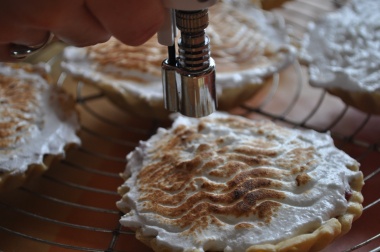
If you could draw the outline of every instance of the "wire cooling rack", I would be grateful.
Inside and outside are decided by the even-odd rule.
[[[126,166],[125,155],[137,146],[138,141],[148,139],[159,126],[168,126],[156,121],[137,119],[116,107],[97,89],[75,82],[57,70],[57,84],[61,85],[76,97],[78,109],[81,117],[82,127],[80,134],[82,146],[68,152],[66,158],[57,162],[41,177],[6,195],[0,195],[0,251],[105,251],[109,252],[126,251],[151,251],[134,238],[134,233],[120,226],[119,221],[121,215],[114,203],[121,198],[117,193],[117,188],[123,182],[119,176]],[[331,132],[337,147],[343,150],[360,162],[366,183],[362,191],[365,198],[363,216],[354,223],[351,231],[324,250],[325,252],[346,251],[380,251],[380,116],[365,114],[347,106],[338,99],[319,89],[308,86],[306,69],[297,62],[274,77],[272,82],[267,85],[251,100],[230,112],[252,118],[265,118],[290,127],[314,129],[321,132]],[[306,22],[335,7],[328,1],[314,2],[310,0],[290,2],[277,10],[294,30],[295,38],[299,38],[306,26]],[[60,62],[52,61],[54,65]]]

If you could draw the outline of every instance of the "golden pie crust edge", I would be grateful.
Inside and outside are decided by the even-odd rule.
[[[363,209],[363,196],[361,192],[364,182],[363,173],[361,175],[355,178],[349,183],[352,194],[348,201],[348,206],[346,211],[343,215],[332,218],[327,221],[314,231],[311,233],[299,235],[285,240],[275,244],[263,244],[250,246],[246,251],[249,252],[314,252],[319,251],[325,248],[329,245],[336,239],[344,235],[350,231],[353,222],[361,216]],[[169,247],[159,244],[158,244],[154,236],[144,236],[141,228],[135,229],[136,238],[143,243],[157,252],[169,252],[173,250]],[[123,187],[119,187],[118,192],[121,196],[127,193],[130,189]],[[359,171],[359,165],[355,165],[346,167],[353,171]],[[126,208],[121,210],[125,213],[129,212],[131,210]],[[128,180],[128,177],[121,175],[124,180]],[[196,252],[197,250],[186,250]]]
[[[348,90],[338,87],[320,87],[316,85],[310,84],[311,86],[324,89],[330,94],[342,100],[344,104],[351,106],[365,113],[374,114],[380,115],[380,91],[356,91]],[[309,63],[301,59],[301,64],[305,66],[305,67],[309,67]]]
[[[163,100],[147,100],[136,95],[130,92],[117,87],[117,86],[110,84],[110,82],[98,81],[94,81],[84,77],[76,75],[73,75],[74,80],[82,82],[96,88],[100,91],[104,93],[105,97],[113,104],[122,110],[126,111],[132,115],[143,118],[150,118],[162,120],[169,120],[169,116],[171,112],[167,111],[164,107]]]
[[[16,173],[11,174],[10,172],[4,173],[0,175],[0,193],[6,192],[14,190],[23,185],[31,181],[40,176],[50,168],[54,163],[59,161],[59,160],[63,159],[63,155],[58,155],[46,154],[43,158],[43,162],[40,164],[30,164],[24,172]],[[67,152],[71,149],[77,148],[77,145],[73,143],[65,145],[64,151]]]
[[[28,182],[38,177],[46,171],[48,170],[51,165],[55,162],[63,159],[63,154],[59,154],[55,155],[51,154],[44,154],[43,160],[41,164],[29,164],[27,168],[24,172],[15,173],[10,172],[6,172],[0,173],[0,193],[14,190]],[[49,73],[42,73],[36,69],[32,64],[24,63],[6,63],[6,65],[10,66],[14,69],[22,69],[28,72],[40,73],[41,78],[42,76],[51,86],[52,78]],[[69,111],[75,110],[75,102],[72,96],[68,94],[63,90],[57,86],[55,90],[57,92],[62,92],[66,94],[68,99],[65,100],[65,104],[62,104],[64,111],[68,110]],[[65,153],[72,149],[77,148],[78,145],[75,143],[67,143],[63,148]],[[77,114],[79,118],[79,114],[77,113]]]
[[[107,99],[119,108],[124,110],[133,115],[142,118],[150,118],[165,121],[171,121],[169,116],[172,112],[165,109],[163,100],[154,100],[152,99],[148,100],[140,97],[128,91],[123,90],[114,85],[110,85],[110,82],[95,81],[79,76],[73,76],[75,80],[88,84],[98,89],[105,94]],[[262,89],[273,82],[273,75],[264,79],[259,83],[252,83],[229,88],[223,88],[222,93],[218,97],[218,105],[217,109],[223,111],[227,111],[240,105],[252,98]]]
[[[380,91],[367,92],[365,91],[353,91],[345,90],[341,88],[326,88],[326,91],[335,96],[341,99],[344,103],[360,110],[363,112],[373,114],[380,114]]]
[[[353,222],[361,216],[363,209],[362,205],[363,199],[361,191],[364,184],[363,176],[362,175],[349,183],[353,194],[348,202],[348,207],[345,213],[341,216],[334,218],[332,218],[326,222],[312,233],[300,235],[283,241],[275,245],[269,244],[256,245],[252,246],[245,251],[249,252],[270,252],[274,251],[278,252],[297,251],[302,252],[306,251],[310,252],[319,251],[325,248],[329,245],[336,239],[346,234],[351,228]],[[349,168],[355,171],[359,170],[359,166],[349,167]]]

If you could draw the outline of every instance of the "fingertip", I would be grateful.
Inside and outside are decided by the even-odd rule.
[[[142,30],[131,36],[130,34],[126,34],[126,36],[125,37],[121,37],[119,40],[124,43],[131,46],[138,46],[143,44],[154,36],[157,32],[161,24],[157,23],[145,30]]]
[[[156,8],[152,6],[151,10],[146,12],[144,17],[138,17],[141,21],[134,26],[126,28],[124,32],[120,33],[115,33],[114,36],[118,37],[119,40],[124,43],[131,46],[138,46],[143,44],[156,34],[163,24],[164,20],[164,9],[160,5]]]
[[[87,1],[88,8],[99,21],[107,31],[109,31],[112,35],[123,43],[132,46],[137,46],[143,44],[153,36],[159,30],[163,23],[165,13],[162,1],[152,0],[126,1],[122,0],[115,0],[112,5],[108,4],[104,1],[99,0]]]

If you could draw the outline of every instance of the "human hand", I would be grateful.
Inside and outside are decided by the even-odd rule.
[[[104,0],[0,0],[0,61],[12,61],[15,59],[10,56],[10,52],[12,44],[17,44],[29,46],[41,45],[48,39],[51,32],[57,38],[71,45],[82,47],[107,41],[112,35],[125,44],[136,46],[142,44],[157,32],[163,22],[164,16],[164,9],[161,0],[112,0],[108,1]]]

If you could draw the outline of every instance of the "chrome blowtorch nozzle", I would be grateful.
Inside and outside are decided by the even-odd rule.
[[[162,77],[164,94],[165,108],[174,112],[178,111],[186,116],[195,117],[207,116],[215,111],[217,107],[215,84],[215,64],[213,60],[210,56],[210,50],[209,39],[204,31],[208,25],[208,9],[189,11],[175,10],[175,21],[177,26],[181,33],[181,36],[178,41],[178,58],[175,54],[175,45],[168,47],[169,57],[162,64]]]

